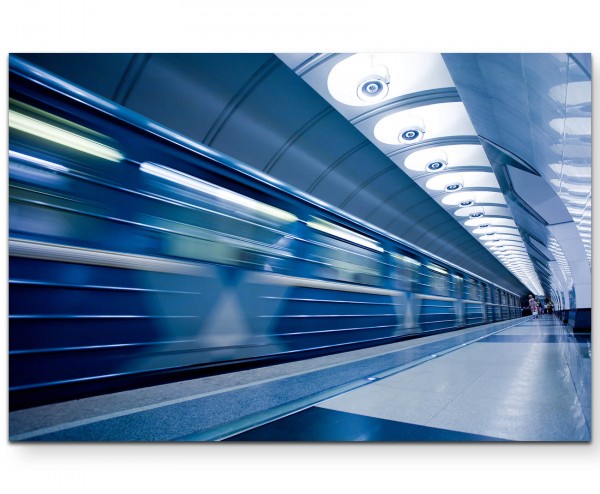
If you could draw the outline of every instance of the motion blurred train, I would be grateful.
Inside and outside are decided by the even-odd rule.
[[[521,316],[519,296],[481,279],[252,168],[23,61],[11,55],[9,77],[9,406],[14,409],[117,390],[140,381],[179,377],[225,366],[253,365],[380,344]]]

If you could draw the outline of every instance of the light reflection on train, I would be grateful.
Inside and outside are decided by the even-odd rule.
[[[10,406],[15,408],[115,389],[128,378],[321,351],[336,351],[516,317],[520,299],[489,282],[463,272],[331,210],[242,167],[237,163],[202,147],[202,153],[166,129],[144,124],[144,119],[55,79],[11,56],[9,124],[10,320],[9,352]]]

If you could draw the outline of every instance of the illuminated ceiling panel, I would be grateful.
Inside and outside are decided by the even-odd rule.
[[[496,192],[473,190],[471,191],[463,191],[452,194],[448,194],[442,197],[441,202],[442,204],[450,206],[458,206],[462,203],[467,203],[474,200],[474,204],[481,205],[485,204],[500,205],[505,205],[506,203],[504,196],[499,190]]]
[[[401,144],[406,144],[438,138],[452,136],[475,136],[476,134],[464,106],[461,102],[449,102],[445,103],[433,104],[396,112],[382,118],[375,124],[374,135],[375,139],[383,143],[392,145]]]
[[[449,172],[454,168],[467,166],[471,167],[484,166],[491,169],[487,156],[480,145],[464,144],[459,145],[439,146],[431,148],[425,148],[412,152],[404,161],[405,171],[414,178],[417,174],[425,172],[431,173],[436,170],[427,169],[427,165],[440,161],[444,161]]]
[[[329,91],[334,98],[341,103],[351,106],[369,106],[376,102],[393,99],[403,95],[435,89],[450,87],[454,85],[440,54],[404,54],[400,57],[387,54],[377,54],[359,53],[348,57],[336,64],[329,74],[327,85]]]
[[[476,142],[478,136],[464,105],[460,99],[442,57],[435,54],[356,54],[344,57],[330,69],[327,79],[326,90],[321,86],[322,95],[329,101],[441,206],[534,293],[543,293],[541,285],[493,170],[482,146]],[[567,134],[586,133],[589,129],[589,122],[574,118],[551,123],[553,130]],[[575,182],[561,181],[560,186],[584,196],[587,191],[578,189]],[[586,202],[572,202],[571,207],[582,219],[586,209]],[[555,88],[556,96],[563,99],[562,88]],[[571,96],[576,102],[585,97],[580,94]],[[364,108],[362,114],[348,108]]]

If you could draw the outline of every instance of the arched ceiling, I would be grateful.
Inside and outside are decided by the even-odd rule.
[[[580,200],[586,184],[592,189],[585,166],[591,167],[591,142],[586,145],[585,136],[571,137],[571,132],[586,132],[585,118],[591,120],[591,108],[585,108],[585,57],[542,55],[527,57],[499,55],[398,54],[373,62],[374,56],[363,54],[223,54],[23,54],[19,56],[200,142],[213,147],[322,200],[410,242],[416,246],[517,293],[528,291],[554,293],[557,277],[562,275],[565,293],[570,287],[564,268],[574,251],[565,251],[563,238],[583,232],[591,217]],[[377,65],[384,65],[390,77],[383,83],[388,93],[376,101],[358,99],[356,86]],[[502,248],[494,249],[477,223],[484,220],[463,214],[477,212],[474,208],[484,208],[485,219],[502,239]],[[415,120],[425,131],[421,139],[398,141],[399,130],[411,130]],[[546,184],[547,198],[527,197],[531,177]],[[426,173],[424,165],[443,157],[448,166],[437,173]],[[586,260],[587,245],[578,237],[578,261]],[[450,177],[463,188],[451,193],[443,190]],[[476,205],[459,209],[455,199],[467,193],[458,203],[475,199]],[[565,230],[549,235],[553,220]],[[562,152],[572,153],[560,160],[555,157]],[[510,91],[500,80],[510,81]],[[549,211],[535,213],[538,206]],[[555,135],[548,128],[562,130]]]
[[[591,56],[587,54],[530,54],[484,54],[444,55],[444,59],[451,72],[492,165],[545,292],[557,298],[566,297],[566,307],[591,308],[591,192],[592,188],[591,171]]]

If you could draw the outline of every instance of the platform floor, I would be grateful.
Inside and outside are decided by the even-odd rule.
[[[230,438],[237,441],[568,441],[587,441],[591,440],[589,388],[590,382],[578,369],[570,369],[574,362],[568,356],[572,351],[582,359],[575,364],[585,366],[590,364],[589,338],[566,339],[562,325],[554,317],[546,315],[534,320],[529,318],[519,325],[366,386],[346,393],[274,422]],[[579,379],[583,389],[574,382]]]
[[[591,344],[589,335],[575,337],[554,316],[543,316],[535,320],[527,318],[351,352],[119,393],[13,412],[9,416],[9,437],[11,441],[332,441],[494,441],[591,441]]]

